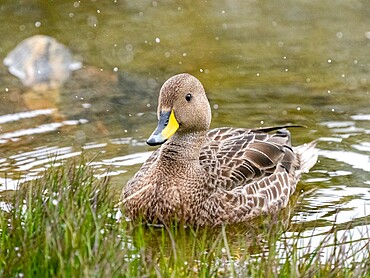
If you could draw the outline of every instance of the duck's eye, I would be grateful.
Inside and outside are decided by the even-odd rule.
[[[188,93],[185,98],[187,102],[188,100],[188,102],[192,99],[192,95],[189,93]]]

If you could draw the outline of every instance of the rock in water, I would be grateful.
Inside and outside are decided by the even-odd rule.
[[[9,72],[20,79],[25,86],[32,87],[40,85],[47,85],[49,88],[61,86],[70,76],[71,72],[72,71],[82,68],[82,63],[74,59],[72,53],[68,48],[51,37],[43,35],[36,35],[24,40],[16,46],[16,48],[10,52],[4,60],[4,65],[8,67]]]

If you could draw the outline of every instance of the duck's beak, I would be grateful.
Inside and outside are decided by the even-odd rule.
[[[173,110],[169,111],[161,112],[160,113],[158,125],[156,129],[148,139],[147,141],[146,141],[148,145],[153,146],[162,144],[168,140],[177,130],[179,128],[179,124],[176,119]]]

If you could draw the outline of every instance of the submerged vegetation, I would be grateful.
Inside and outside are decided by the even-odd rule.
[[[370,249],[368,240],[369,234],[363,234],[362,240],[356,240],[351,237],[353,227],[333,227],[330,231],[322,236],[320,242],[315,245],[311,242],[312,237],[302,246],[302,241],[307,240],[307,235],[291,227],[287,229],[282,215],[265,220],[259,219],[248,225],[211,228],[152,226],[126,220],[115,207],[117,197],[113,196],[108,179],[96,179],[87,165],[83,163],[76,163],[69,166],[54,167],[47,171],[43,178],[26,184],[14,194],[13,200],[9,202],[7,207],[0,211],[0,277],[140,277],[223,277],[362,277],[370,275]]]

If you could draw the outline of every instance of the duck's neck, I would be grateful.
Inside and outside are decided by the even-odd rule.
[[[177,165],[178,163],[185,164],[194,163],[199,164],[199,157],[201,148],[206,140],[206,131],[201,132],[185,133],[175,133],[162,147],[160,153],[162,160],[169,161],[176,161]]]

